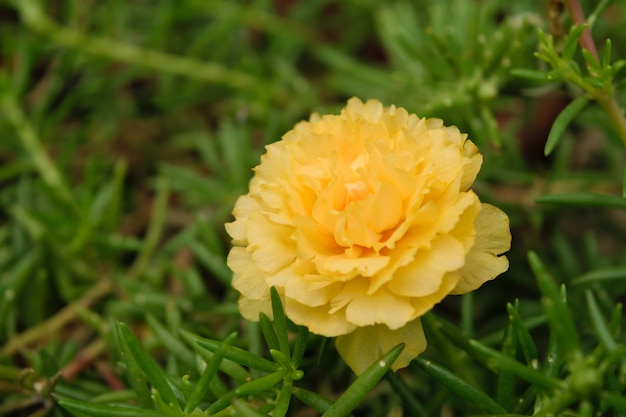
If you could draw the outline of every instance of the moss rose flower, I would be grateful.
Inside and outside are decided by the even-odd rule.
[[[337,350],[358,375],[383,353],[401,342],[407,344],[393,369],[404,367],[427,347],[419,318],[449,294],[461,294],[473,290],[508,269],[508,260],[502,254],[510,248],[510,235],[508,217],[497,208],[481,202],[471,188],[482,162],[476,146],[454,127],[445,127],[441,120],[420,118],[399,107],[386,108],[377,100],[361,101],[353,97],[339,115],[312,115],[310,122],[300,122],[279,141],[269,145],[250,183],[249,194],[239,197],[233,212],[235,220],[225,226],[234,242],[227,263],[234,273],[232,285],[241,293],[239,308],[244,317],[256,321],[261,311],[271,317],[270,287],[275,287],[281,296],[287,317],[321,336],[336,337]]]

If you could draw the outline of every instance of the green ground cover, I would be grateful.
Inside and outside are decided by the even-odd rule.
[[[625,107],[626,4],[622,1],[396,0],[299,1],[147,0],[0,0],[0,416],[183,416],[187,415],[296,416],[434,416],[497,415],[626,416],[626,343],[622,305],[626,292],[626,130]],[[423,117],[437,117],[467,133],[485,158],[474,189],[481,199],[507,212],[513,237],[509,271],[471,294],[448,297],[422,318],[429,348],[407,368],[395,373],[376,365],[357,379],[337,354],[332,342],[286,320],[279,301],[274,302],[274,321],[248,322],[240,317],[226,257],[231,244],[224,228],[237,197],[244,194],[264,148],[313,112],[336,113],[352,95],[401,106]],[[396,348],[384,357],[388,365],[399,352]]]

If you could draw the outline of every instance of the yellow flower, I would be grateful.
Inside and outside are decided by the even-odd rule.
[[[335,337],[338,351],[355,373],[360,374],[383,353],[399,343],[406,343],[405,349],[394,365],[394,370],[404,367],[427,347],[419,318],[449,294],[461,294],[473,290],[508,269],[508,260],[502,254],[510,248],[509,218],[497,208],[481,203],[471,187],[483,161],[477,147],[454,127],[445,127],[441,120],[420,118],[399,107],[386,108],[377,100],[361,101],[353,97],[339,115],[312,115],[310,122],[300,122],[279,141],[269,145],[250,183],[249,193],[239,198],[233,212],[235,220],[225,226],[234,242],[227,263],[234,273],[232,285],[241,293],[239,308],[244,317],[257,321],[260,311],[271,317],[270,287],[275,287],[283,300],[286,315],[294,322],[320,335]]]

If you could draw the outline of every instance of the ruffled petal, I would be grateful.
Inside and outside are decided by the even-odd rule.
[[[447,235],[443,235],[434,240],[430,249],[426,249],[418,251],[412,263],[398,270],[393,278],[387,285],[390,290],[395,294],[402,296],[419,297],[423,297],[437,292],[441,286],[443,278],[446,273],[460,269],[465,264],[465,247],[456,239]]]
[[[361,279],[359,280],[355,279],[346,283],[342,289],[338,298],[344,297],[350,300],[347,304],[345,312],[347,321],[358,326],[369,326],[377,324],[384,324],[392,329],[396,329],[402,326],[413,317],[415,311],[411,304],[408,297],[401,297],[393,294],[384,288],[382,288],[371,294],[366,293],[369,286],[367,280]]]
[[[475,224],[477,233],[474,244],[466,256],[466,264],[461,270],[461,279],[450,294],[464,294],[477,288],[487,281],[491,280],[508,269],[508,259],[501,255],[510,249],[511,243],[511,235],[509,225],[509,219],[506,214],[499,209],[489,204],[482,204],[481,210],[476,219]]]
[[[344,309],[340,309],[335,312],[330,312],[325,308],[307,306],[287,297],[284,301],[284,307],[286,315],[295,323],[307,327],[310,332],[327,337],[333,337],[345,334],[354,330],[356,326],[346,321]]]
[[[384,354],[394,347],[401,343],[405,343],[405,348],[392,366],[393,371],[406,367],[416,357],[425,350],[427,345],[420,320],[416,319],[408,323],[399,329],[393,330],[384,325],[361,327],[348,334],[337,337],[336,342],[336,347],[340,355],[357,376],[361,374]]]
[[[288,226],[277,224],[272,222],[266,217],[259,213],[254,213],[249,216],[246,226],[249,243],[249,249],[251,253],[252,259],[261,270],[267,273],[272,274],[283,268],[294,261],[296,254],[296,248],[291,236],[293,228]]]

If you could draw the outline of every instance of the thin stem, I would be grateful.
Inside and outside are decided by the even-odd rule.
[[[68,187],[63,180],[62,176],[41,142],[35,129],[22,111],[16,99],[5,85],[0,86],[0,109],[2,109],[7,120],[13,125],[22,144],[45,183],[63,200],[76,210],[78,208]],[[6,80],[0,80],[3,85]]]
[[[13,2],[22,20],[29,28],[46,36],[57,44],[83,52],[110,59],[152,69],[156,71],[165,72],[229,86],[233,88],[244,89],[254,88],[267,90],[268,86],[247,73],[231,69],[215,63],[209,63],[134,46],[101,37],[89,36],[70,28],[60,26],[49,18],[33,0],[21,0]]]
[[[127,276],[131,279],[135,278],[143,272],[149,261],[160,240],[166,220],[167,210],[167,206],[169,195],[169,180],[164,177],[159,177],[156,183],[156,196],[153,208],[153,212],[149,223],[147,232],[140,253],[132,265]]]
[[[577,0],[564,0],[565,5],[575,25],[582,25],[586,23],[586,19],[583,11],[579,1]],[[580,46],[592,53],[595,58],[599,60],[599,56],[594,42],[589,27],[586,27],[583,32],[579,39]]]
[[[62,309],[55,315],[46,321],[24,332],[9,340],[7,344],[0,349],[0,356],[10,356],[35,341],[56,333],[65,325],[77,317],[75,309],[76,305],[87,308],[101,298],[110,293],[113,287],[112,281],[108,279],[104,279],[99,282],[87,292],[78,300]]]
[[[616,130],[620,138],[626,147],[626,119],[623,112],[615,98],[616,97],[606,96],[604,97],[597,97],[598,102],[602,108],[609,118],[613,126]]]
[[[626,146],[626,118],[615,97],[613,91],[609,94],[594,94],[600,105],[609,118],[625,146]],[[575,25],[582,25],[587,22],[579,0],[564,0],[564,3]],[[578,40],[582,48],[590,52],[598,62],[600,61],[598,53],[592,36],[588,26],[586,27]]]
[[[65,381],[70,381],[105,351],[107,346],[104,339],[98,339],[92,343],[78,353],[74,360],[61,369],[61,373]]]

